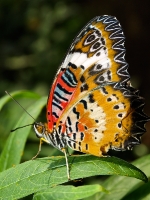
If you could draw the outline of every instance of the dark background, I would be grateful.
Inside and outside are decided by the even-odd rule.
[[[129,64],[129,73],[130,73],[133,86],[140,90],[140,95],[144,97],[146,102],[145,111],[150,116],[150,66],[149,62],[150,56],[150,5],[149,0],[129,0],[131,1],[123,0],[91,0],[71,0],[63,0],[65,1],[57,0],[1,0],[0,3],[0,95],[4,96],[4,91],[7,90],[11,92],[24,89],[36,92],[42,96],[47,95],[55,74],[67,51],[73,39],[84,25],[91,19],[96,16],[105,14],[116,16],[123,28],[126,38],[125,46],[126,48],[126,59]],[[150,148],[150,122],[147,126],[147,133],[143,135],[142,145],[133,151],[134,156],[137,157],[148,153]],[[3,135],[6,127],[1,122],[0,129]],[[2,120],[8,109],[4,110],[0,117]],[[11,120],[12,117],[7,114],[7,120]],[[13,103],[11,106],[17,107]]]

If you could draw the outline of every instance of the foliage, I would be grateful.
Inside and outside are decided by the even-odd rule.
[[[76,28],[80,28],[81,20],[78,20],[78,18],[74,21],[73,17],[77,11],[76,5],[73,3],[67,3],[60,0],[56,2],[55,0],[31,1],[11,1],[8,0],[0,2],[0,27],[2,31],[0,33],[0,52],[1,56],[0,63],[0,71],[1,69],[0,77],[1,81],[0,88],[0,94],[2,95],[4,91],[4,88],[9,88],[9,91],[20,90],[23,88],[26,89],[32,89],[32,91],[37,91],[41,94],[46,94],[56,72],[57,68],[60,64],[67,49],[74,37],[70,35]],[[80,22],[76,23],[78,21]]]
[[[0,176],[0,193],[1,195],[0,199],[16,199],[24,197],[34,193],[33,199],[81,199],[92,196],[92,199],[100,198],[105,199],[126,199],[126,195],[135,195],[137,200],[136,190],[145,188],[146,192],[146,195],[149,195],[147,188],[148,188],[149,183],[144,184],[142,181],[147,182],[146,174],[149,178],[150,174],[149,168],[150,166],[150,155],[144,157],[134,162],[135,166],[128,163],[118,158],[112,157],[106,157],[100,158],[88,155],[72,156],[69,157],[70,174],[72,181],[68,182],[67,177],[65,160],[64,156],[55,156],[44,158],[27,161],[20,164],[23,150],[31,127],[20,129],[10,134],[6,142],[0,158],[0,167],[1,171]],[[33,98],[35,103],[26,107],[29,113],[36,118],[39,114],[46,101],[46,97],[39,97],[37,94],[26,91],[12,93],[12,97]],[[73,180],[81,180],[86,177],[90,177],[100,175],[97,180],[100,180],[101,175],[116,175],[104,180],[98,181],[97,184],[89,183],[86,185],[75,187]],[[29,118],[25,112],[20,118],[15,127],[30,123],[33,123],[34,119]],[[9,98],[5,96],[1,99],[1,108],[8,103]],[[142,170],[146,173],[144,174],[141,170]],[[59,185],[65,183],[65,185]]]
[[[39,118],[39,121],[44,121],[45,111],[46,97],[41,98],[37,93],[43,96],[47,94],[57,69],[73,38],[77,33],[89,20],[98,15],[108,14],[116,16],[123,28],[127,39],[125,43],[127,54],[126,58],[130,65],[129,69],[131,76],[133,85],[140,88],[142,96],[146,97],[146,101],[149,102],[149,95],[147,88],[149,77],[148,69],[149,63],[149,47],[148,43],[149,33],[149,2],[138,1],[134,0],[129,2],[125,0],[107,1],[95,1],[44,0],[33,1],[24,0],[20,1],[0,0],[0,52],[1,56],[0,63],[0,95],[3,96],[5,90],[12,91],[27,89],[35,92],[22,91],[11,93],[35,119]],[[37,152],[38,144],[38,140],[33,133],[30,126],[10,133],[10,130],[17,127],[32,123],[35,121],[12,102],[8,96],[0,98],[0,149],[1,153],[0,160],[0,199],[12,199],[25,197],[22,199],[68,199],[121,199],[150,199],[150,194],[149,190],[150,182],[144,183],[136,178],[147,181],[145,175],[140,171],[129,164],[114,157],[108,158],[98,158],[91,156],[72,156],[68,159],[71,166],[71,176],[72,180],[79,178],[79,180],[68,182],[66,177],[66,169],[64,157],[57,157],[63,154],[49,145],[43,145],[40,155],[42,159],[30,160]],[[150,144],[149,134],[144,134],[142,145],[134,149],[137,154],[144,157],[133,162],[133,164],[145,173],[149,179],[150,175],[150,155],[144,156],[148,152],[148,145]],[[132,152],[127,154],[121,153],[126,160],[134,160],[135,156]],[[147,102],[147,115],[149,110],[149,105]],[[110,177],[104,175],[114,175]],[[50,157],[43,158],[45,155]],[[91,177],[87,178],[81,179],[84,177]]]

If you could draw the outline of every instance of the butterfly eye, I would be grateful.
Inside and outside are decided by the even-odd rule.
[[[41,123],[35,123],[34,125],[34,129],[36,133],[36,135],[38,138],[42,138],[45,131],[44,125]]]

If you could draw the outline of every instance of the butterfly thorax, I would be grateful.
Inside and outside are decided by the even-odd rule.
[[[34,125],[34,129],[37,137],[40,138],[47,143],[50,144],[56,148],[60,150],[61,150],[66,147],[66,143],[64,137],[63,139],[63,134],[59,134],[61,133],[55,129],[55,126],[51,132],[48,128],[48,124],[47,123],[43,123],[39,122],[40,123],[35,122]]]

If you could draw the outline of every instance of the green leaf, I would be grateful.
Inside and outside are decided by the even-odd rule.
[[[37,159],[32,161],[28,161],[5,171],[0,174],[0,189],[1,199],[17,199],[26,196],[35,192],[55,186],[55,185],[64,183],[68,181],[67,178],[65,158],[60,156],[56,157]],[[110,157],[101,158],[87,155],[81,156],[70,156],[69,159],[70,171],[70,175],[72,180],[91,176],[100,175],[110,175],[115,174],[123,176],[130,176],[146,181],[147,179],[144,173],[134,166],[118,158]]]
[[[143,185],[139,187],[128,195],[123,198],[122,200],[150,200],[150,182],[147,182],[149,183]]]
[[[0,171],[2,171],[11,167],[14,165],[19,164],[21,159],[26,141],[29,133],[32,127],[33,126],[31,126],[21,129],[19,129],[11,133],[10,133],[9,137],[6,142],[5,146],[2,153],[0,157]],[[39,114],[41,111],[41,110],[46,103],[46,96],[35,101],[34,105],[31,106],[27,109],[30,114],[36,118]],[[24,125],[33,123],[34,121],[33,119],[24,112],[22,116],[20,116],[20,118],[15,127],[19,127]],[[34,96],[34,93],[27,92],[25,95],[29,95]],[[4,98],[2,104],[7,101],[7,98]],[[22,95],[22,93],[15,93],[15,95]]]
[[[33,200],[39,200],[43,199],[47,200],[51,199],[52,200],[70,200],[76,200],[85,198],[93,195],[97,193],[98,192],[107,192],[103,187],[97,184],[98,185],[89,185],[77,187],[71,186],[57,186],[52,188],[48,188],[47,190],[39,192],[34,195]]]
[[[119,200],[123,198],[126,194],[128,194],[134,190],[140,187],[143,183],[140,181],[136,179],[123,177],[111,176],[113,177],[108,178],[103,184],[103,185],[106,189],[110,191],[109,195],[101,194],[100,193],[99,199],[108,200],[116,200],[116,199]],[[150,155],[147,155],[133,162],[134,165],[139,168],[146,174],[149,179],[150,175]]]
[[[33,92],[27,91],[22,91],[24,90],[20,91],[12,92],[11,95],[13,98],[19,97],[24,98],[22,97],[26,97],[34,99],[35,98],[36,99],[40,97],[39,95]],[[11,100],[10,96],[8,95],[6,95],[0,99],[0,108],[1,110],[3,106],[10,100]]]

